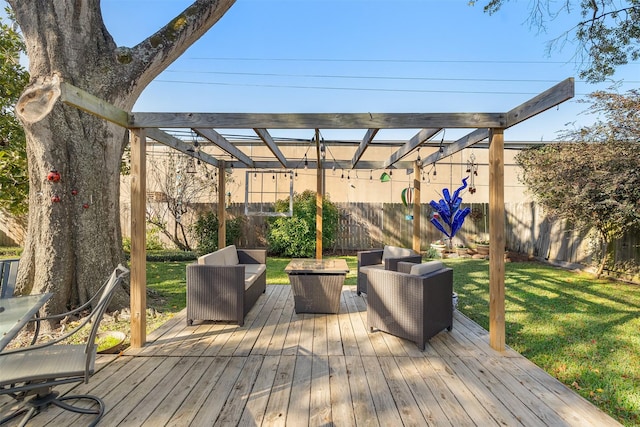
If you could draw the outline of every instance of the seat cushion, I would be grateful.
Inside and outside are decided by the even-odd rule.
[[[244,264],[245,268],[245,274],[244,278],[245,282],[245,290],[249,288],[260,276],[266,269],[266,265],[262,264]]]
[[[444,264],[439,261],[431,261],[424,263],[420,264],[416,264],[412,266],[409,274],[417,276],[423,276],[445,268]]]
[[[399,247],[386,245],[383,250],[382,260],[389,258],[397,258],[402,257],[409,256],[414,254],[412,250],[407,248],[403,248]]]
[[[375,264],[373,265],[361,266],[359,270],[361,273],[365,273],[368,271],[373,269],[384,270],[384,264]]]
[[[245,275],[248,274],[255,274],[259,275],[260,274],[264,271],[266,270],[266,265],[262,264],[243,264],[245,268]]]

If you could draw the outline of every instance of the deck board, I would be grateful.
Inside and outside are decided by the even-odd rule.
[[[291,289],[285,285],[270,285],[246,317],[243,326],[222,322],[198,322],[188,327],[184,310],[149,336],[149,341],[143,349],[130,349],[118,357],[99,357],[99,369],[87,384],[60,387],[61,391],[74,394],[89,393],[102,397],[108,407],[100,426],[176,426],[197,425],[284,426],[335,425],[345,426],[454,425],[595,426],[620,424],[510,348],[500,353],[490,348],[486,331],[459,312],[455,312],[452,332],[444,331],[431,339],[422,352],[414,343],[377,331],[368,331],[365,296],[356,296],[355,287],[345,287],[342,293],[339,314],[295,314]],[[32,419],[30,426],[84,425],[91,416],[74,414],[52,407]],[[0,412],[16,406],[3,395],[0,399]]]

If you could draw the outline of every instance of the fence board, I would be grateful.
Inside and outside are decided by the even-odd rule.
[[[591,264],[594,258],[592,242],[588,232],[579,230],[562,220],[549,216],[534,202],[527,203],[507,203],[505,207],[506,247],[510,250],[557,262],[587,265]],[[381,247],[386,244],[412,247],[413,221],[405,217],[413,211],[400,203],[358,203],[336,203],[340,213],[337,240],[331,249],[337,252],[348,252]],[[488,238],[488,203],[462,204],[472,210],[455,240],[471,245],[474,238]],[[617,264],[633,264],[637,267],[640,257],[640,229],[616,241],[614,259]],[[245,247],[265,247],[267,227],[266,217],[249,217],[245,223],[239,245]],[[430,222],[432,208],[425,202],[421,210],[421,227],[422,251],[426,250],[431,242],[443,237]],[[244,211],[244,204],[233,204],[229,209],[230,216],[242,215]]]

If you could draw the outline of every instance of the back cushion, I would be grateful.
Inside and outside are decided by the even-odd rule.
[[[238,265],[239,263],[236,246],[234,245],[230,245],[221,250],[224,252],[225,261],[225,265]]]
[[[420,264],[416,264],[412,266],[409,274],[417,276],[422,276],[445,268],[444,264],[439,261],[432,261]]]
[[[198,264],[213,265],[218,266],[222,266],[226,265],[225,262],[225,257],[224,253],[220,251],[215,251],[217,252],[210,253],[202,256],[198,258]]]
[[[382,260],[389,258],[395,258],[409,256],[413,254],[412,250],[407,248],[403,248],[394,246],[388,246],[388,245],[384,247],[383,252]]]

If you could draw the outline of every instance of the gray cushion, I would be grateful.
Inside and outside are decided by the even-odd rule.
[[[382,259],[383,261],[388,258],[397,258],[402,257],[409,256],[414,254],[411,249],[387,245],[384,247],[383,252]]]
[[[431,261],[424,263],[420,264],[416,264],[412,266],[409,274],[417,276],[423,276],[442,269],[445,268],[444,264],[439,261]]]
[[[225,265],[238,265],[239,263],[236,246],[235,245],[231,245],[226,247],[220,250],[224,252],[225,260]]]
[[[224,253],[220,251],[215,251],[217,252],[210,253],[202,256],[198,258],[198,264],[201,264],[217,266],[225,266],[225,257]]]

